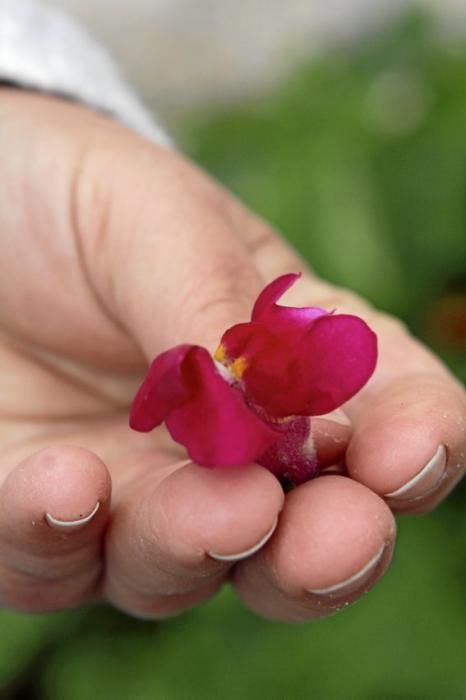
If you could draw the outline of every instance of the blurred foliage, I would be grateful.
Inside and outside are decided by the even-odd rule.
[[[431,25],[424,17],[410,17],[369,42],[313,60],[273,96],[220,114],[192,116],[180,136],[188,151],[260,213],[272,221],[325,277],[358,290],[383,308],[404,318],[414,331],[436,347],[462,378],[466,378],[466,53],[463,46],[454,47],[438,41]],[[173,621],[158,624],[135,621],[103,607],[37,617],[0,612],[0,698],[63,700],[227,700],[239,697],[278,700],[466,700],[466,545],[463,489],[459,489],[436,513],[426,517],[401,519],[396,562],[384,580],[363,601],[334,617],[301,627],[262,621],[247,612],[228,590],[212,602]]]
[[[365,45],[335,52],[313,61],[271,97],[205,119],[201,114],[184,137],[187,149],[233,191],[286,235],[319,273],[337,283],[351,287],[381,307],[405,319],[418,334],[440,349],[462,377],[466,377],[466,54],[464,44],[453,46],[437,41],[433,25],[423,16],[415,15]]]

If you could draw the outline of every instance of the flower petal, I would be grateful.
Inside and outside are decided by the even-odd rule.
[[[194,345],[184,357],[182,369],[183,377],[190,390],[190,399],[173,409],[166,419],[166,424],[173,438],[178,442],[185,445],[191,458],[198,464],[209,467],[243,465],[254,461],[280,438],[280,434],[254,414],[246,405],[242,393],[236,388],[228,384],[218,372],[212,359],[206,350]]]
[[[227,363],[231,363],[240,358],[244,358],[248,365],[258,363],[263,353],[267,353],[273,350],[276,339],[276,335],[264,325],[254,322],[244,322],[231,327],[223,334],[220,346],[224,353]]]
[[[188,385],[184,382],[181,370],[182,363],[190,349],[195,346],[189,345],[179,345],[157,356],[151,365],[144,380],[133,401],[130,414],[130,427],[141,432],[148,432],[163,422],[171,410],[189,399],[190,393]]]
[[[257,410],[262,410],[271,417],[284,417],[299,413],[309,399],[309,389],[302,381],[302,369],[299,362],[300,344],[293,333],[273,333],[268,327],[256,322],[251,322],[236,325],[229,329],[222,338],[221,345],[224,349],[227,359],[237,361],[229,365],[233,371],[240,357],[241,374],[238,378],[248,398]]]
[[[299,413],[310,415],[320,415],[330,412],[347,401],[363,387],[374,372],[377,361],[377,336],[361,318],[347,314],[323,316],[317,319],[303,339],[298,355],[301,360],[300,365],[304,369],[302,381],[308,386],[309,396],[305,409]]]
[[[301,274],[299,273],[288,273],[277,278],[267,285],[262,291],[257,298],[252,311],[251,320],[254,321],[258,320],[269,311],[288,289],[300,278]]]
[[[252,312],[251,320],[260,322],[268,327],[275,332],[293,332],[305,330],[313,320],[323,315],[328,315],[327,311],[318,307],[308,307],[302,308],[281,306],[274,303],[300,278],[300,273],[289,273],[278,278],[265,287],[257,299]]]
[[[229,358],[244,357],[244,369],[240,378],[245,392],[254,405],[260,407],[271,417],[281,417],[293,415],[320,415],[335,409],[360,390],[374,371],[377,358],[377,338],[362,319],[351,315],[324,315],[312,322],[305,333],[294,334],[274,333],[260,323],[238,324],[227,331],[221,340]]]

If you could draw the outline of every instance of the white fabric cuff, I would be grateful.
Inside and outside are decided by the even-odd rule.
[[[108,54],[79,26],[57,10],[46,7],[32,0],[0,0],[0,81],[54,94],[77,100],[95,109],[113,116],[145,137],[160,144],[170,145],[170,139],[157,124],[121,77]]]

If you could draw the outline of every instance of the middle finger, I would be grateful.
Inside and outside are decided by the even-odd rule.
[[[238,593],[252,610],[265,617],[293,621],[298,621],[325,616],[355,600],[375,584],[386,569],[390,561],[395,537],[395,524],[391,512],[382,499],[363,485],[341,476],[327,475],[308,482],[288,494],[277,530],[266,546],[250,559],[238,564],[233,576],[233,583]]]

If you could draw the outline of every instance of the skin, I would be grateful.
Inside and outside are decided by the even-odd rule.
[[[48,611],[105,599],[134,616],[161,617],[172,615],[212,596],[228,579],[251,610],[267,617],[300,621],[328,614],[368,591],[388,566],[395,537],[394,512],[424,512],[438,505],[464,472],[466,398],[462,388],[435,357],[410,336],[399,322],[379,313],[357,296],[319,280],[271,229],[181,155],[149,143],[118,124],[83,107],[26,92],[4,89],[0,95],[0,227],[2,242],[0,269],[0,606],[19,610]],[[327,475],[307,483],[285,496],[273,475],[256,465],[211,471],[192,464],[161,428],[146,436],[128,430],[128,407],[150,360],[158,353],[180,342],[200,343],[213,351],[224,329],[248,317],[252,302],[264,283],[285,272],[303,270],[303,278],[286,297],[286,303],[338,309],[362,315],[380,336],[380,361],[374,379],[344,408],[352,427],[327,418],[314,421],[314,437],[319,452],[328,463],[346,454],[347,473]],[[440,444],[447,445],[448,467],[443,479],[418,484],[416,498],[383,498],[408,482],[428,463]],[[379,552],[381,557],[373,570],[346,591],[313,594],[353,576]],[[233,555],[252,548],[279,519],[271,539],[255,554],[237,561],[216,561],[209,553]],[[62,521],[81,520],[100,502],[96,515],[83,526],[57,530],[47,522],[46,513]]]

